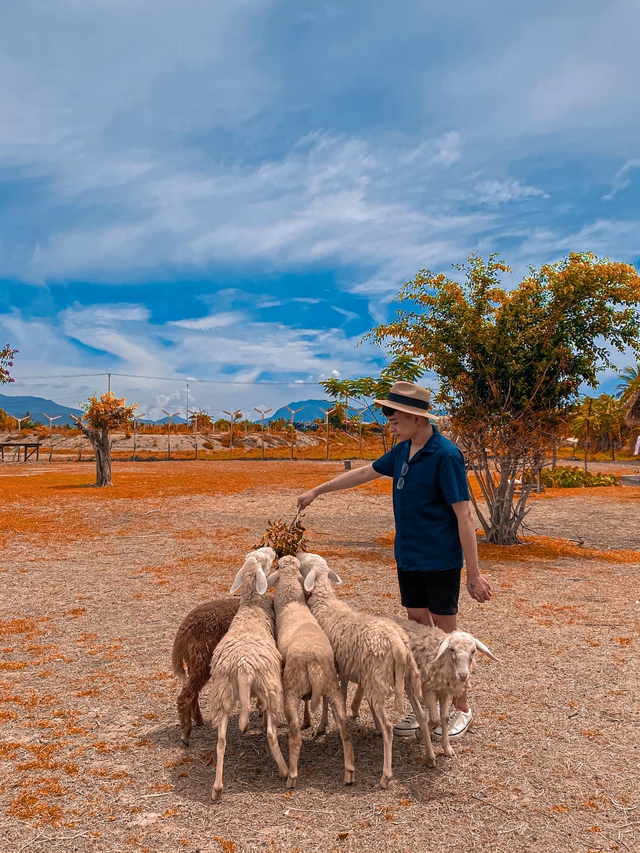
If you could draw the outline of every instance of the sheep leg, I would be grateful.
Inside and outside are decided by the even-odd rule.
[[[181,739],[185,747],[189,745],[190,738],[192,727],[192,718],[198,726],[203,725],[203,720],[200,709],[198,698],[201,690],[209,679],[209,673],[200,674],[196,672],[190,676],[177,698],[177,706],[181,732]]]
[[[370,704],[370,710],[374,723],[377,733],[381,733],[382,730],[380,722],[373,707]]]
[[[182,742],[185,746],[189,745],[192,726],[192,700],[189,694],[189,686],[187,683],[178,696],[177,701],[177,705],[180,729],[181,733],[180,737]]]
[[[267,715],[267,737],[270,749],[274,759],[278,767],[279,773],[282,778],[287,778],[289,774],[289,770],[281,752],[278,741],[277,728],[277,718],[275,713],[272,712]]]
[[[197,694],[193,701],[192,706],[192,710],[191,715],[193,720],[198,727],[204,725],[204,722],[199,704],[199,699]]]
[[[302,728],[307,728],[311,727],[312,723],[311,715],[310,710],[310,701],[305,699],[304,704],[303,721]]]
[[[223,775],[224,758],[226,749],[226,738],[228,722],[228,714],[225,713],[222,718],[218,727],[217,744],[217,756],[215,778],[213,789],[211,795],[211,800],[215,802],[220,800],[223,788],[223,783],[222,779]]]
[[[370,701],[372,713],[378,719],[381,729],[384,747],[383,772],[380,781],[380,788],[387,789],[390,781],[393,777],[392,766],[392,755],[393,733],[392,726],[389,720],[382,702],[378,703]]]
[[[298,698],[294,695],[290,694],[285,696],[284,710],[288,725],[289,737],[289,766],[286,785],[287,789],[295,789],[298,775],[298,763],[301,747],[302,740],[298,717]]]
[[[435,694],[432,690],[426,690],[423,685],[423,690],[424,700],[427,708],[429,719],[429,729],[434,730],[440,723],[440,715],[437,698]]]
[[[452,699],[452,695],[441,695],[439,698],[442,735],[441,739],[443,752],[446,757],[454,757],[455,753],[450,744],[449,735],[449,711]]]
[[[351,714],[352,718],[357,718],[359,714],[360,707],[364,693],[364,691],[361,684],[358,684],[351,705]]]
[[[325,733],[327,729],[328,725],[328,712],[329,704],[326,696],[323,696],[323,703],[322,714],[320,722],[318,727],[314,733],[314,738]]]
[[[346,714],[346,706],[339,691],[335,690],[332,694],[330,699],[331,709],[339,731],[342,742],[345,768],[344,777],[344,785],[354,784],[355,779],[355,770],[353,744]]]
[[[409,699],[413,710],[418,722],[420,732],[425,748],[426,755],[425,762],[428,767],[435,767],[435,755],[430,735],[430,730],[424,710],[412,691],[409,694]]]

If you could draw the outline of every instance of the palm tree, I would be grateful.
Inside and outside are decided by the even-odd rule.
[[[588,470],[588,461],[587,457],[590,439],[593,435],[597,435],[599,428],[599,415],[597,405],[593,405],[598,401],[586,395],[576,414],[570,423],[570,429],[572,434],[579,438],[584,437],[584,466],[585,474]]]
[[[597,437],[607,437],[609,441],[612,455],[612,461],[615,461],[615,441],[621,442],[621,431],[624,424],[626,410],[627,408],[625,404],[622,400],[617,400],[611,395],[605,394],[601,394],[595,402],[594,407],[597,417]]]
[[[626,367],[617,377],[621,380],[616,389],[616,397],[626,403],[630,401],[633,396],[640,392],[640,363],[636,363],[635,367],[633,366]]]

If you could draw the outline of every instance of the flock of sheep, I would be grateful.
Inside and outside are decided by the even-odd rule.
[[[218,731],[215,779],[211,799],[220,800],[229,716],[240,702],[239,728],[244,732],[248,728],[251,697],[255,697],[261,711],[269,747],[288,789],[296,786],[301,745],[299,702],[304,699],[303,725],[311,726],[311,714],[322,703],[322,716],[316,735],[326,731],[330,706],[342,740],[344,759],[344,785],[355,782],[354,751],[345,707],[349,681],[358,684],[350,711],[356,717],[364,695],[385,744],[381,788],[387,788],[392,776],[393,731],[384,704],[391,688],[395,691],[395,710],[401,714],[406,694],[419,724],[427,766],[433,767],[436,760],[429,732],[441,723],[443,753],[450,757],[454,755],[448,736],[448,711],[452,699],[467,690],[476,650],[497,661],[487,646],[469,634],[458,630],[450,634],[401,618],[386,619],[360,612],[336,597],[332,585],[341,581],[320,555],[305,553],[280,558],[276,571],[271,573],[276,551],[265,546],[249,553],[232,586],[231,594],[241,588],[241,598],[225,598],[204,603],[190,612],[177,631],[172,654],[173,671],[184,683],[177,702],[183,744],[188,745],[193,721],[203,724],[198,695],[210,677],[209,716]],[[284,761],[278,742],[277,721],[283,709],[289,729],[289,765]],[[273,586],[273,598],[266,591]]]

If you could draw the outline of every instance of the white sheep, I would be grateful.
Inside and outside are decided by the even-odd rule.
[[[340,579],[319,555],[300,554],[301,571],[305,578],[304,589],[311,594],[308,603],[311,611],[328,637],[334,652],[341,681],[342,694],[346,698],[349,680],[360,685],[371,709],[372,715],[383,737],[384,747],[383,770],[379,785],[385,790],[392,778],[392,755],[393,733],[384,704],[390,688],[394,687],[396,712],[402,712],[405,689],[418,721],[425,747],[427,766],[435,766],[435,756],[428,732],[427,720],[421,705],[420,674],[411,653],[407,636],[391,622],[358,611],[336,598],[330,581],[339,583]]]
[[[402,629],[408,637],[413,655],[420,671],[424,701],[429,712],[429,720],[430,728],[435,728],[439,721],[442,728],[442,744],[444,755],[452,758],[455,754],[449,739],[449,709],[453,698],[461,695],[468,689],[471,675],[475,668],[474,656],[477,650],[493,661],[499,661],[486,645],[469,633],[457,630],[448,634],[436,627],[423,625],[400,617],[393,617],[392,621]]]
[[[328,639],[306,604],[298,560],[292,556],[285,556],[279,560],[278,569],[268,579],[269,586],[275,586],[274,601],[276,624],[277,645],[284,661],[282,679],[284,698],[284,708],[289,730],[289,771],[286,788],[295,788],[298,774],[298,761],[302,742],[298,714],[299,699],[310,700],[311,711],[315,710],[323,697],[330,704],[342,740],[344,759],[344,784],[352,784],[355,778],[353,746],[347,719],[345,701],[340,691],[335,668],[334,654]],[[305,700],[305,722],[308,706]]]
[[[240,606],[227,632],[215,648],[212,659],[210,689],[210,716],[212,724],[218,728],[216,773],[211,798],[214,802],[220,799],[223,787],[222,780],[228,718],[239,698],[240,702],[239,728],[243,732],[248,728],[251,696],[256,696],[264,714],[268,744],[282,777],[287,777],[288,769],[279,747],[277,733],[277,719],[282,709],[281,656],[275,644],[273,601],[265,594],[268,588],[265,570],[270,569],[276,554],[271,548],[261,548],[248,554],[244,564],[237,574],[231,589],[232,593],[242,588]]]

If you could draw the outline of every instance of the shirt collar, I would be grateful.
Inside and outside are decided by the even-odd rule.
[[[409,465],[421,456],[434,453],[441,441],[441,435],[436,426],[432,423],[433,433],[431,437],[423,447],[413,456],[411,460],[408,459],[411,444],[410,440],[405,441],[406,449],[405,458]]]

